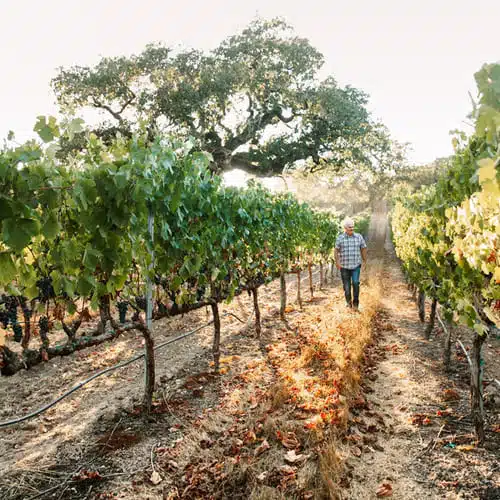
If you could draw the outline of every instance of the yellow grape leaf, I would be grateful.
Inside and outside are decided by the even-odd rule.
[[[494,273],[494,279],[497,284],[500,284],[500,267],[496,267]]]
[[[478,162],[480,167],[479,170],[479,181],[481,185],[486,182],[495,179],[496,177],[495,160],[490,158],[486,158],[481,160]]]
[[[486,315],[490,321],[491,321],[498,327],[500,327],[500,316],[497,316],[494,311],[491,307],[487,306],[483,310]]]
[[[493,198],[498,204],[498,198],[500,195],[500,187],[498,183],[499,182],[487,182],[489,183],[485,183],[482,187],[483,191],[493,196],[495,198]]]

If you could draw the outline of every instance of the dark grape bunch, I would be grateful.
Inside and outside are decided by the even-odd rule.
[[[13,327],[14,337],[14,341],[19,343],[22,341],[23,335],[23,329],[21,325],[19,324],[14,324]]]
[[[17,297],[3,295],[1,300],[5,307],[5,311],[2,312],[1,320],[5,329],[9,325],[11,325],[14,333],[14,340],[17,342],[21,342],[23,335],[23,330],[22,326],[18,322],[18,304],[19,302]]]
[[[39,325],[39,329],[40,337],[44,346],[48,346],[49,342],[48,338],[49,328],[49,321],[47,317],[45,316],[41,316],[38,323]]]
[[[165,304],[164,304],[160,301],[157,302],[158,313],[163,316],[168,314],[168,309]]]
[[[40,294],[38,298],[42,303],[46,303],[50,299],[55,297],[55,293],[54,289],[52,285],[52,278],[48,277],[44,277],[36,282],[36,285],[39,290]]]
[[[119,313],[119,320],[122,325],[126,322],[126,317],[129,303],[126,301],[119,301],[117,304],[118,309]]]
[[[136,304],[139,309],[145,311],[146,311],[147,306],[147,302],[146,297],[142,296],[136,296],[135,299]]]

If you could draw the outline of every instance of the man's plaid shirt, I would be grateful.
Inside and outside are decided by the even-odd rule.
[[[362,235],[357,233],[353,233],[352,236],[348,236],[345,232],[338,236],[335,247],[340,251],[340,267],[347,269],[354,269],[361,265],[362,261],[361,252],[361,248],[366,248],[366,244]]]

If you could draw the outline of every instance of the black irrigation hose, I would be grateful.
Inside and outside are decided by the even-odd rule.
[[[0,429],[8,427],[25,421],[35,417],[46,411],[68,396],[93,380],[105,374],[128,365],[144,357],[144,353],[143,353],[128,360],[113,366],[107,368],[93,375],[87,379],[81,382],[60,396],[58,398],[39,409],[22,417],[4,422],[0,422]],[[159,349],[167,345],[183,339],[211,325],[215,321],[211,320],[211,321],[191,331],[169,340],[155,347],[154,350]],[[227,313],[223,315],[224,317]]]

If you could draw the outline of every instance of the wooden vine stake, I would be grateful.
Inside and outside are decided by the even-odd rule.
[[[323,286],[324,274],[323,266],[323,262],[321,261],[319,265],[320,267],[320,283],[319,287],[320,289],[321,290]]]
[[[211,305],[213,315],[214,327],[214,334],[212,351],[214,364],[214,370],[217,374],[219,372],[220,350],[220,341],[221,327],[219,311],[217,302],[215,300]]]
[[[285,313],[287,298],[287,296],[285,274],[283,270],[281,270],[280,275],[280,319],[284,321],[285,319]]]
[[[260,340],[261,334],[261,317],[260,310],[258,302],[258,289],[257,287],[252,289],[253,301],[255,316],[255,323],[256,335]]]

